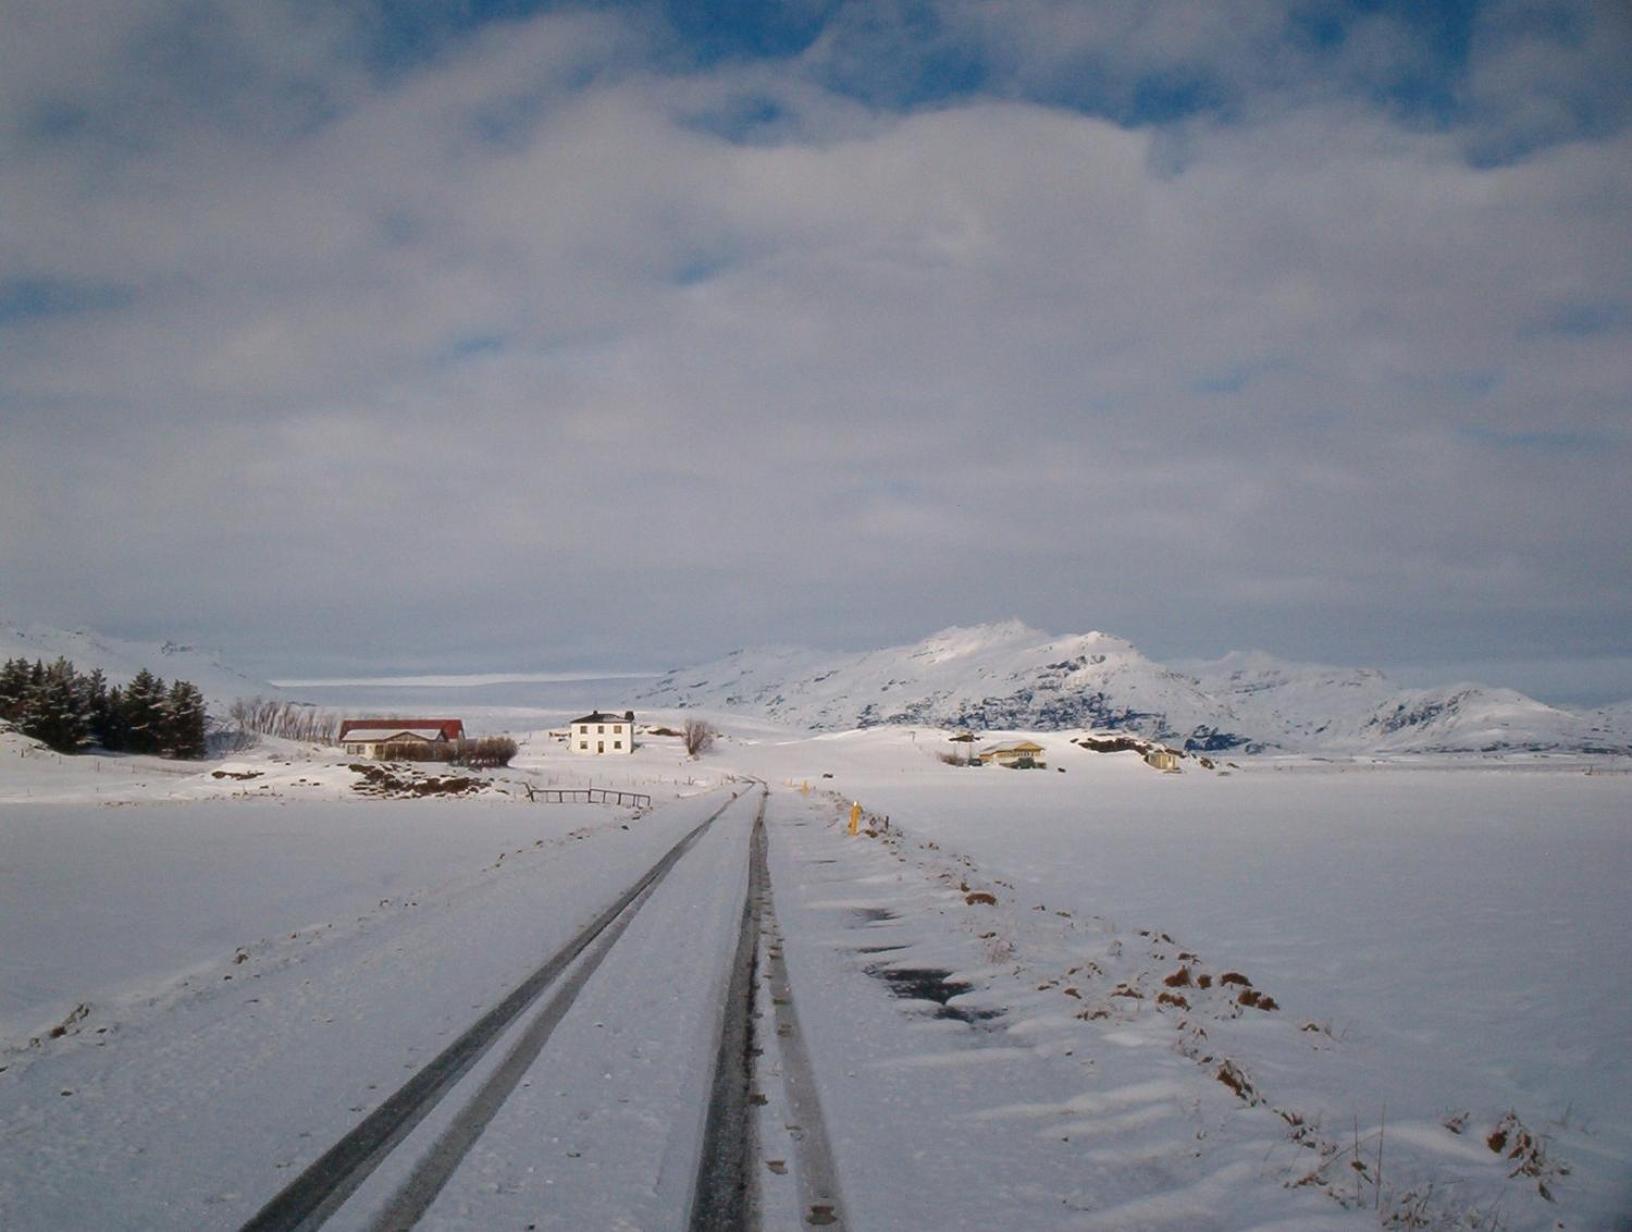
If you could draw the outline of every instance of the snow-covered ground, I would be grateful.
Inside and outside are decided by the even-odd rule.
[[[105,1017],[114,1007],[172,994],[200,971],[233,962],[239,950],[302,946],[312,937],[482,875],[510,849],[591,833],[598,826],[628,822],[629,811],[588,804],[528,804],[527,788],[618,786],[662,801],[697,795],[722,781],[720,771],[688,761],[676,739],[654,738],[610,774],[606,762],[571,757],[543,731],[533,733],[511,769],[475,775],[483,789],[461,798],[381,799],[351,759],[333,751],[271,739],[223,759],[194,763],[133,756],[61,756],[13,733],[0,733],[0,1046],[28,1041],[87,1002]],[[403,773],[424,779],[464,776],[467,772],[426,764]]]
[[[1091,754],[1048,732],[1043,772],[946,766],[946,732],[893,727],[813,736],[717,714],[726,735],[700,762],[659,736],[629,758],[576,758],[547,735],[563,715],[515,708],[488,717],[523,741],[517,764],[468,797],[383,800],[361,793],[344,757],[274,742],[200,767],[133,758],[60,758],[0,738],[0,1036],[0,1226],[234,1227],[340,1132],[718,802],[734,774],[765,779],[773,887],[792,1000],[819,1090],[850,1226],[1225,1229],[1354,1227],[1619,1228],[1632,1205],[1632,1065],[1626,1054],[1632,912],[1632,780],[1622,759],[1420,760],[1377,766],[1277,758],[1160,775],[1130,754]],[[696,1074],[717,1016],[719,972],[745,875],[745,816],[737,813],[683,861],[562,1022],[540,1061],[548,1091],[520,1087],[422,1227],[489,1227],[486,1211],[545,1227],[592,1226],[603,1178],[617,1178],[620,1209],[640,1227],[671,1226],[701,1122]],[[798,1213],[799,1144],[781,1081],[791,1057],[776,1045],[759,1062],[761,1189],[768,1210]],[[650,793],[650,810],[529,803],[525,786],[592,783]],[[860,801],[873,835],[844,833],[849,802]],[[781,1038],[770,1004],[760,1028]]]
[[[1632,777],[1598,762],[1568,767],[1533,762],[1364,768],[1281,762],[1215,773],[1156,774],[1133,754],[1089,754],[1047,734],[1049,770],[1028,772],[944,766],[927,754],[946,747],[942,732],[842,733],[767,750],[764,771],[859,800],[871,814],[887,815],[909,864],[997,899],[973,912],[1008,960],[970,978],[1042,1036],[1060,1033],[1083,1050],[1158,1045],[1214,1058],[1197,1069],[1212,1078],[1226,1057],[1251,1081],[1265,1117],[1287,1119],[1259,1178],[1296,1179],[1313,1174],[1312,1148],[1292,1145],[1298,1130],[1350,1152],[1357,1132],[1369,1167],[1382,1135],[1388,1191],[1399,1210],[1433,1186],[1437,1210],[1501,1212],[1504,1227],[1607,1227],[1632,1205],[1632,1069],[1621,1019],[1632,1000],[1632,962],[1621,943],[1632,923]],[[1544,1145],[1537,1176],[1507,1176],[1517,1166],[1483,1145],[1510,1111]],[[1196,975],[1242,972],[1280,1007],[1266,1015],[1192,986]],[[1086,1037],[1074,1018],[1085,1006],[1110,1016]],[[1317,1179],[1353,1184],[1344,1156]],[[1188,1011],[1153,1004],[1164,991],[1193,1003]],[[1170,989],[1163,981],[1188,965],[1192,982]],[[1544,1183],[1558,1203],[1539,1200]]]

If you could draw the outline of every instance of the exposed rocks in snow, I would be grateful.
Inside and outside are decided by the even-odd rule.
[[[467,776],[428,776],[417,770],[390,763],[354,763],[347,767],[361,777],[352,787],[363,794],[389,798],[420,798],[432,796],[462,796],[485,790],[491,786],[488,780]]]

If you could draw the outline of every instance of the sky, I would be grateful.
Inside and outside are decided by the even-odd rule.
[[[0,613],[9,619],[205,643],[264,676],[668,668],[755,644],[861,649],[1009,616],[1057,633],[1108,630],[1167,660],[1256,647],[1288,658],[1382,666],[1414,681],[1475,677],[1565,702],[1632,696],[1632,6],[1618,0],[1257,0],[1100,5],[1074,0],[691,0],[583,4],[493,0],[0,0]]]

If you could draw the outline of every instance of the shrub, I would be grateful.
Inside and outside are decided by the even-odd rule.
[[[381,744],[376,755],[378,760],[417,762],[454,762],[457,748],[453,743],[411,740]]]
[[[455,763],[474,768],[480,768],[508,766],[518,751],[517,742],[508,737],[484,737],[476,740],[466,740],[458,742],[453,759]]]
[[[496,736],[450,742],[402,741],[381,745],[378,760],[414,762],[441,762],[474,768],[506,767],[520,749],[512,738]]]
[[[683,738],[687,752],[695,758],[712,747],[716,736],[715,730],[708,722],[698,719],[687,719],[684,726]]]

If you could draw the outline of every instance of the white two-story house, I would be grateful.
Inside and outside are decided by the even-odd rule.
[[[618,716],[597,711],[571,721],[568,731],[568,744],[571,752],[583,754],[630,754],[634,747],[634,713],[631,709]]]

